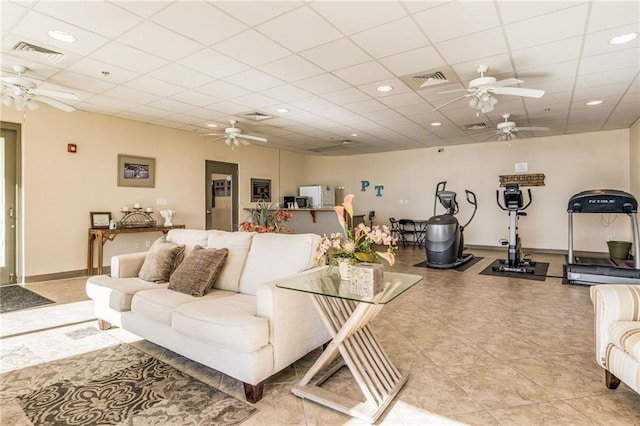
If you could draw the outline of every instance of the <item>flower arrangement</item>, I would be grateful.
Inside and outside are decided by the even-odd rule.
[[[347,259],[351,265],[361,262],[367,262],[376,263],[379,258],[386,260],[391,267],[395,262],[395,255],[397,239],[392,236],[390,230],[386,225],[369,227],[362,223],[353,228],[353,193],[345,197],[343,204],[334,208],[345,233],[333,233],[322,238],[317,250],[316,262],[320,265],[327,263],[331,265],[337,265],[339,259]],[[386,246],[386,251],[382,252],[374,250],[376,245]]]
[[[239,224],[238,228],[240,231],[264,233],[289,233],[292,231],[285,225],[293,220],[293,213],[282,209],[272,207],[267,201],[262,200],[257,203],[255,208],[251,212],[250,220],[245,221]]]

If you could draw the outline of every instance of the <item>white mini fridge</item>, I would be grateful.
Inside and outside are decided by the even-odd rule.
[[[310,186],[301,186],[299,189],[299,196],[304,196],[309,197],[309,205],[313,208],[333,208],[335,205],[335,191],[334,186],[328,185],[312,185]]]

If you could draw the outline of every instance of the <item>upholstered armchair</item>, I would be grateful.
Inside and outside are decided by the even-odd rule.
[[[595,343],[596,359],[599,365],[605,369],[606,386],[611,389],[616,389],[621,381],[640,394],[640,285],[604,284],[591,287],[591,299],[594,306],[595,318]]]

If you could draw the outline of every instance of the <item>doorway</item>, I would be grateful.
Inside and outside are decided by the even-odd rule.
[[[0,187],[0,285],[13,284],[17,283],[17,264],[16,260],[17,246],[17,218],[18,174],[20,134],[21,127],[19,124],[2,122],[0,137],[0,175],[4,179]]]
[[[233,231],[237,230],[238,224],[238,164],[221,162],[206,160],[206,173],[205,177],[206,203],[205,209],[206,215],[206,229],[214,229],[228,231]]]

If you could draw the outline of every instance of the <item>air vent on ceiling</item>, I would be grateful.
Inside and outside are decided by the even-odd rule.
[[[325,147],[309,149],[310,152],[321,153],[333,152],[337,153],[344,152],[344,149],[340,146],[327,146],[329,147]]]
[[[243,115],[243,116],[253,120],[256,121],[261,121],[272,118],[272,116],[262,112],[254,111],[256,112],[252,112],[244,114]]]
[[[43,56],[52,63],[56,63],[63,59],[64,55],[63,53],[58,52],[39,46],[22,41],[16,43],[11,50],[15,52],[31,54],[39,54]]]
[[[480,123],[476,123],[464,125],[465,130],[480,130],[486,128],[486,123],[482,122]]]
[[[449,81],[442,72],[438,71],[430,74],[418,75],[412,77],[417,86],[421,88],[449,82]]]

